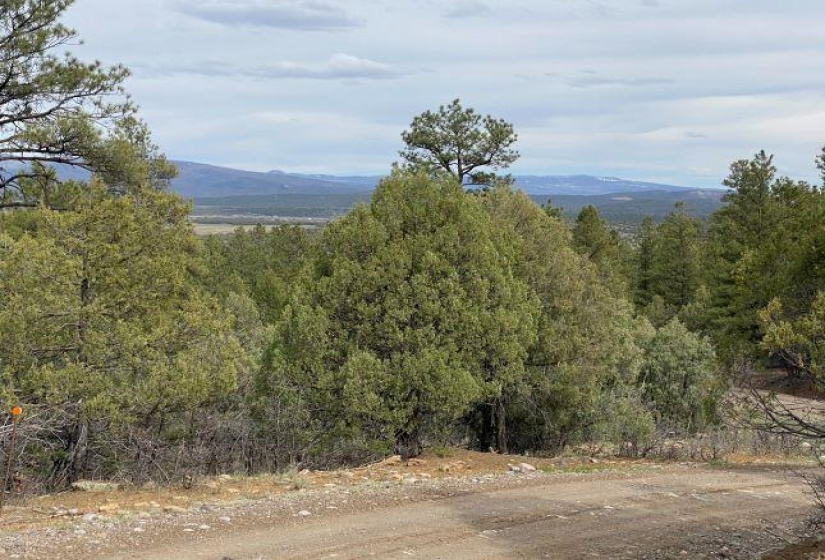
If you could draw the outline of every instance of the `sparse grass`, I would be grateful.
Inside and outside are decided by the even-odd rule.
[[[309,482],[305,476],[299,472],[293,467],[282,473],[273,476],[273,484],[287,486],[292,490],[299,490],[307,488],[309,486]]]
[[[440,446],[435,446],[430,449],[431,454],[439,458],[450,458],[455,456],[455,450],[452,448],[447,446],[439,445]]]

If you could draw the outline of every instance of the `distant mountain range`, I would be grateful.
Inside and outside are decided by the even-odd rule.
[[[368,201],[381,176],[343,176],[296,174],[279,171],[253,172],[183,161],[174,161],[181,173],[172,183],[173,190],[194,201],[196,218],[273,216],[306,218],[317,217],[331,217],[345,213],[357,203]],[[608,219],[615,222],[638,223],[646,215],[661,220],[679,200],[684,202],[687,211],[696,216],[706,217],[721,205],[722,190],[703,189],[588,175],[558,176],[526,176],[515,176],[516,185],[540,204],[546,204],[550,198],[555,206],[561,206],[570,218],[585,206],[592,203]]]
[[[174,161],[181,174],[173,181],[173,188],[183,196],[194,199],[242,196],[280,195],[289,193],[310,194],[340,194],[371,191],[380,180],[381,176],[343,176],[296,174],[279,171],[261,172],[244,171],[223,167],[185,161]],[[628,180],[612,177],[599,177],[587,175],[559,176],[545,176],[525,175],[515,177],[517,186],[529,195],[595,195],[660,191],[676,193],[684,193],[698,190],[688,187]]]
[[[220,217],[273,217],[328,218],[343,214],[359,202],[368,201],[381,176],[340,176],[286,173],[281,171],[260,172],[246,171],[187,161],[172,161],[179,168],[179,176],[172,181],[172,190],[194,201],[194,217],[214,220]],[[546,204],[550,198],[555,206],[561,206],[570,218],[588,204],[595,205],[607,219],[615,222],[638,223],[647,214],[659,220],[673,209],[675,202],[682,201],[690,214],[706,217],[721,205],[721,198],[725,191],[716,189],[702,189],[589,175],[551,176],[515,175],[516,186],[540,204]],[[80,180],[88,178],[88,173],[59,165],[58,172],[62,178]]]

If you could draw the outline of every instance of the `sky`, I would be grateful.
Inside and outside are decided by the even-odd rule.
[[[72,50],[83,58],[127,65],[133,73],[126,85],[161,148],[169,157],[250,170],[342,174],[384,174],[397,159],[401,135],[415,115],[460,98],[464,106],[512,122],[518,134],[521,158],[510,170],[513,174],[593,174],[700,187],[719,187],[732,161],[749,157],[761,148],[775,155],[780,172],[799,179],[817,180],[814,159],[825,140],[825,1],[815,0],[76,0],[64,19],[85,42]]]

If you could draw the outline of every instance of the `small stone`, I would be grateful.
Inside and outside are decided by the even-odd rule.
[[[98,519],[98,515],[94,513],[87,513],[83,515],[81,519],[85,522],[92,522]]]
[[[146,528],[142,527],[135,527],[134,529],[133,527],[133,532],[140,533],[144,532]]]
[[[224,523],[231,523],[231,518],[227,516],[223,516],[218,518],[219,520],[220,521]]]
[[[75,508],[71,508],[67,510],[67,514],[72,516],[76,516],[80,515],[80,513],[79,509]]]
[[[80,535],[78,536],[86,535],[87,533],[87,531],[83,529],[76,529],[74,532],[75,535]]]
[[[120,508],[119,504],[115,503],[105,504],[98,507],[98,511],[102,513],[112,513],[116,512]]]
[[[521,463],[517,466],[519,467],[521,472],[534,472],[537,470],[536,467],[528,463]]]
[[[211,528],[209,525],[205,524],[202,524],[198,526],[198,529],[202,531],[206,531],[210,529]]]
[[[301,517],[307,517],[312,515],[311,512],[310,512],[306,510],[300,510],[297,515]]]
[[[189,527],[183,529],[184,532],[194,532],[195,530],[193,528]]]
[[[179,506],[171,505],[167,505],[163,507],[163,511],[167,512],[168,513],[187,513],[190,511],[187,509]]]
[[[508,465],[508,469],[510,472],[514,472],[516,473],[521,472],[521,467],[516,465]]]
[[[119,489],[119,485],[115,483],[98,481],[84,480],[80,480],[71,484],[72,489],[77,491],[92,492],[111,492]]]

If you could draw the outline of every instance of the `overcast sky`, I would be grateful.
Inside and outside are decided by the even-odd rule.
[[[814,157],[825,140],[825,2],[821,0],[285,0],[77,0],[65,19],[86,42],[78,51],[81,56],[129,66],[134,74],[127,84],[161,147],[170,157],[246,169],[350,174],[386,172],[401,147],[400,135],[415,115],[459,97],[464,105],[514,123],[522,156],[512,169],[515,174],[560,174],[589,173],[696,186],[719,186],[730,162],[763,149],[775,153],[781,171],[794,177],[815,179]]]

